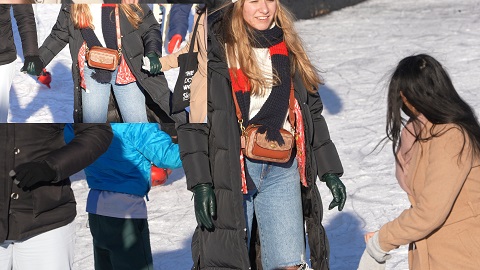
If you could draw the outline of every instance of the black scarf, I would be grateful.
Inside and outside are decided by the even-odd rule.
[[[107,48],[118,50],[117,41],[116,30],[115,9],[115,5],[109,4],[103,4],[101,14],[101,24],[103,36]],[[80,30],[83,38],[87,44],[87,47],[90,48],[93,46],[98,46],[102,47],[102,45],[92,29],[88,27]],[[94,80],[100,83],[110,83],[112,76],[112,71],[101,69],[93,68],[95,72],[91,76]]]
[[[252,124],[262,125],[259,129],[260,133],[266,133],[267,140],[276,141],[281,145],[285,144],[279,130],[283,127],[288,109],[290,89],[291,86],[290,65],[287,48],[283,39],[283,30],[277,26],[263,31],[254,30],[255,42],[251,43],[254,48],[268,48],[270,52],[273,72],[277,75],[280,80],[280,84],[273,86],[270,94],[258,113],[253,118],[249,120],[250,94],[249,84],[246,78],[240,70],[236,71],[239,82],[234,82],[233,85],[239,106],[241,110],[245,126]],[[241,83],[242,77],[244,81]],[[236,72],[231,70],[229,72]]]

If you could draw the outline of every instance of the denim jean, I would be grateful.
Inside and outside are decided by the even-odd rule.
[[[254,215],[256,216],[259,232],[261,247],[261,257],[263,269],[270,270],[281,267],[299,265],[305,262],[305,252],[304,227],[302,209],[300,180],[298,171],[296,158],[292,158],[292,160],[284,164],[256,161],[245,159],[245,163],[248,180],[252,180],[255,185],[255,189],[244,195],[244,207],[247,223],[248,245],[250,241],[252,224]]]
[[[100,83],[91,78],[92,73],[94,73],[94,69],[90,69],[86,63],[83,71],[86,85],[88,92],[82,91],[82,99],[83,121],[86,123],[103,123],[107,121],[108,107],[111,87],[113,87],[113,92],[117,102],[123,121],[132,123],[137,122],[148,122],[146,111],[145,97],[142,91],[136,82],[123,85],[116,84],[115,81],[118,69],[112,72],[112,80],[108,83]]]

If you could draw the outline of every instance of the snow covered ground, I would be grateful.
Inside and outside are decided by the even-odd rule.
[[[343,212],[325,210],[324,222],[331,246],[331,270],[355,270],[365,246],[363,239],[364,232],[376,230],[383,224],[393,219],[404,209],[410,207],[407,198],[394,179],[394,163],[390,144],[375,150],[375,146],[385,135],[386,92],[385,88],[390,72],[403,57],[419,53],[428,53],[436,58],[447,68],[460,95],[479,113],[480,103],[477,93],[480,82],[480,51],[478,47],[480,36],[477,30],[480,26],[480,2],[476,0],[425,0],[421,1],[411,0],[396,1],[384,0],[369,0],[356,6],[345,8],[322,17],[297,22],[296,26],[307,46],[309,54],[315,65],[321,69],[326,82],[320,93],[325,105],[325,116],[345,169],[343,180],[347,188],[348,198]],[[190,192],[186,190],[185,178],[182,170],[176,170],[164,186],[154,187],[149,195],[150,199],[148,203],[152,247],[155,269],[189,269],[192,264],[190,256],[190,239],[196,224]],[[73,103],[69,53],[66,47],[47,68],[53,75],[52,89],[39,84],[30,76],[20,73],[15,78],[11,94],[10,122],[71,122]],[[76,270],[93,269],[93,261],[90,232],[86,226],[85,201],[88,190],[84,176],[81,171],[73,177],[73,188],[78,201]],[[38,5],[37,10],[39,43],[44,40],[55,22],[59,5]],[[402,247],[392,253],[394,257],[387,262],[387,269],[408,269],[406,247]],[[326,206],[333,198],[324,184],[318,183]],[[170,85],[175,84],[175,71],[167,74]],[[23,57],[20,53],[16,68],[21,69]]]

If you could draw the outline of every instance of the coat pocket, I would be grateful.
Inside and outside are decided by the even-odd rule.
[[[479,267],[479,268],[476,269],[480,269],[480,226],[476,228],[472,228],[472,229],[465,230],[459,233],[458,236],[460,240],[471,260],[472,264],[473,264]],[[477,217],[477,220],[480,220],[480,218]]]
[[[38,217],[42,213],[49,211],[67,203],[74,200],[73,192],[70,185],[65,185],[65,180],[51,185],[40,186],[32,190],[33,210],[34,217]]]

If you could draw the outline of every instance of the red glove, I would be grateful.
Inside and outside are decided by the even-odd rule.
[[[168,178],[168,176],[173,172],[169,169],[159,168],[153,165],[151,167],[151,176],[152,186],[163,185],[166,181]]]
[[[183,39],[181,35],[179,34],[175,34],[170,40],[168,46],[168,51],[170,54],[177,50],[178,50],[181,44]]]

